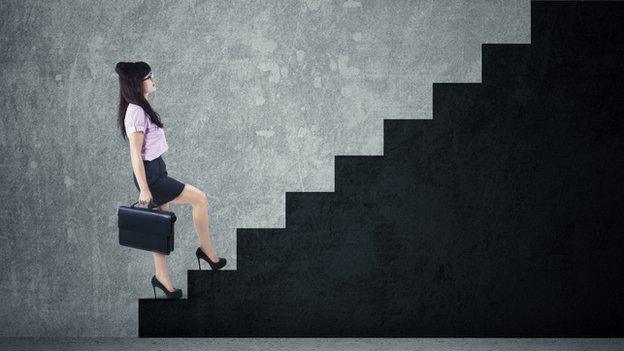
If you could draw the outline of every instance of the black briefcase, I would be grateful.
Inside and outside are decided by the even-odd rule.
[[[119,206],[118,213],[119,244],[124,246],[151,251],[156,251],[168,255],[174,248],[174,223],[177,219],[174,212],[164,211],[153,209],[134,207],[138,201],[130,206]]]

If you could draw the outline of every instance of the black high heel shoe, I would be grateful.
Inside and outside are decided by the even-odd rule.
[[[214,263],[216,262],[211,261],[209,257],[205,254],[201,248],[202,247],[198,247],[196,251],[196,256],[198,260],[199,269],[201,270],[200,258],[208,262],[212,270],[216,270],[220,269],[226,265],[227,261],[225,258],[220,257],[218,262]]]
[[[179,299],[182,295],[182,290],[177,288],[172,292],[168,291],[168,290],[154,275],[151,280],[151,283],[153,287],[155,299],[156,299],[156,296],[155,287],[159,287],[166,295],[168,300],[169,299]]]

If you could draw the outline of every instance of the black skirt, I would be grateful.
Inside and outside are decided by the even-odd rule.
[[[179,196],[183,191],[185,184],[173,178],[168,176],[165,163],[162,156],[162,155],[151,161],[143,160],[148,186],[153,198],[152,204],[147,207],[151,208],[160,206],[169,202]],[[140,190],[134,171],[132,174],[134,183],[137,189]]]

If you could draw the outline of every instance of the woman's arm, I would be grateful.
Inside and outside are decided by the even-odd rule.
[[[130,147],[130,154],[132,166],[133,170],[141,191],[150,191],[147,183],[145,169],[141,156],[141,150],[143,142],[144,137],[144,133],[139,131],[140,132],[133,132],[128,134],[129,141]]]

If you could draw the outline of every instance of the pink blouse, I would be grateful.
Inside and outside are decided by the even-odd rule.
[[[141,159],[149,161],[154,160],[168,150],[168,146],[163,129],[152,123],[148,115],[141,106],[130,103],[127,108],[124,121],[126,133],[127,133],[129,137],[130,133],[142,131],[144,134],[144,138],[141,151]]]

